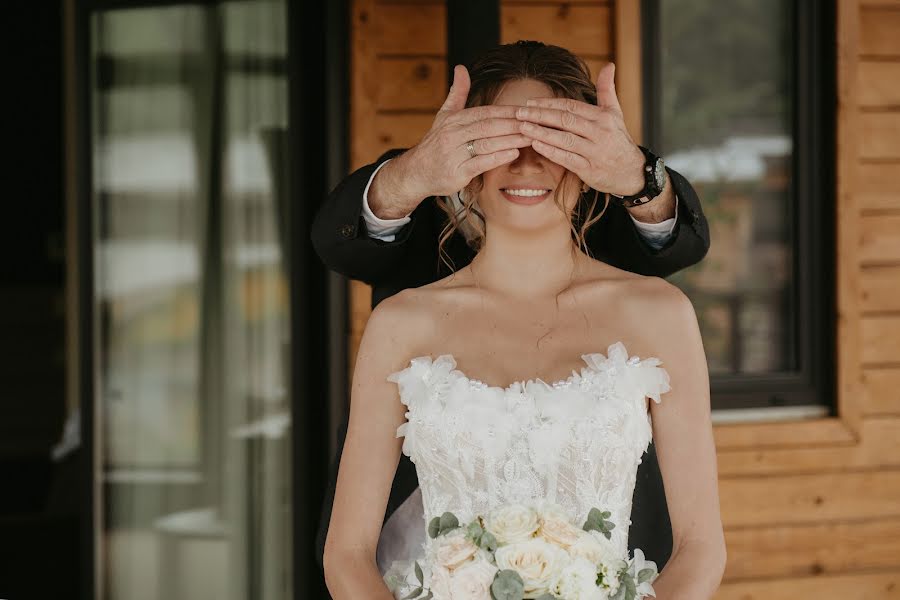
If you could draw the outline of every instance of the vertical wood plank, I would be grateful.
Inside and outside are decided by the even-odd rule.
[[[636,143],[641,144],[643,139],[642,122],[643,108],[642,95],[641,15],[640,2],[628,0],[616,0],[613,7],[614,15],[613,37],[614,41],[614,58],[616,65],[615,84],[619,101],[622,108],[627,129]]]
[[[857,84],[859,37],[859,0],[841,0],[837,6],[837,133],[836,219],[839,225],[836,232],[837,338],[837,395],[838,413],[851,429],[859,435],[861,428],[861,411],[859,403],[864,390],[860,360],[859,262],[858,257],[859,223],[858,197],[852,192],[856,189],[858,156],[857,130],[858,126],[858,88]]]

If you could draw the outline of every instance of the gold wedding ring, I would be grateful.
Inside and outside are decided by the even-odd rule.
[[[466,148],[468,151],[471,157],[473,158],[477,156],[474,145],[474,140],[471,140],[466,143]]]

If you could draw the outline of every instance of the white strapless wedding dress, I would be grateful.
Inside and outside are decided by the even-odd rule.
[[[409,366],[387,377],[398,384],[401,402],[407,407],[406,422],[397,429],[397,437],[404,437],[402,450],[414,463],[421,488],[385,523],[378,551],[378,561],[382,574],[397,560],[415,560],[425,555],[432,540],[427,533],[428,521],[446,511],[453,512],[462,524],[503,504],[545,500],[560,505],[574,522],[583,524],[592,506],[612,512],[609,520],[615,523],[610,541],[627,557],[631,506],[638,465],[653,436],[648,397],[659,403],[661,394],[670,390],[670,377],[658,358],[630,357],[622,341],[609,345],[606,353],[582,354],[585,365],[565,379],[550,384],[538,379],[517,382],[505,387],[488,385],[459,371],[451,354],[412,357]]]

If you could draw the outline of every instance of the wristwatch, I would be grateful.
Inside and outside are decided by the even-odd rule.
[[[664,188],[666,175],[664,162],[662,158],[656,155],[646,147],[638,145],[645,157],[645,162],[643,168],[643,172],[645,180],[645,184],[642,190],[633,195],[627,196],[620,196],[610,193],[610,195],[618,199],[620,204],[628,208],[648,202],[660,194]]]

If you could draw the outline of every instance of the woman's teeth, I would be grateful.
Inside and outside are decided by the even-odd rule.
[[[540,196],[545,194],[549,192],[549,189],[503,189],[504,192],[511,195],[522,196]]]

